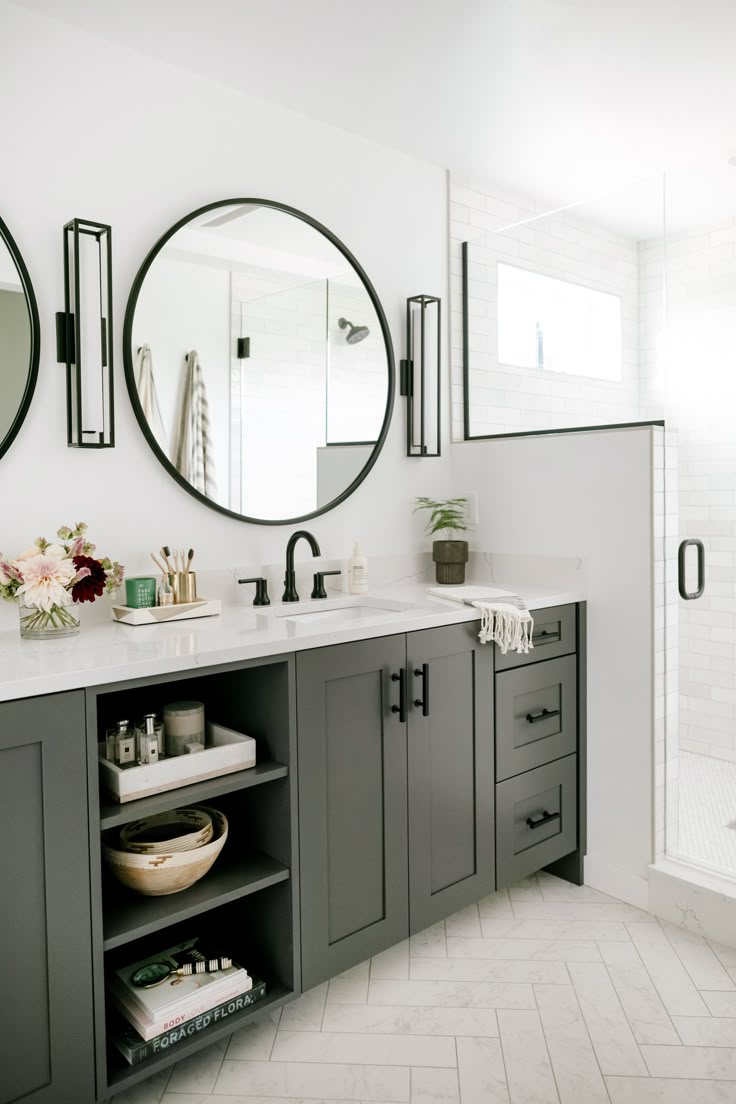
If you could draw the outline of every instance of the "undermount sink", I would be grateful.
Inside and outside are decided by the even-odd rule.
[[[411,604],[387,599],[375,599],[365,596],[352,596],[339,599],[315,600],[283,605],[259,615],[265,619],[282,619],[293,625],[299,625],[317,630],[324,624],[334,625],[348,624],[367,619],[383,618],[397,615],[410,608]]]

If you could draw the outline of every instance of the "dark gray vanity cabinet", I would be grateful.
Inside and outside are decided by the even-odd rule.
[[[93,1046],[89,860],[84,692],[77,691],[0,704],[0,807],[3,823],[0,862],[0,942],[4,958],[0,991],[0,1104],[23,1100],[24,1104],[88,1104],[95,1099]]]
[[[407,768],[405,726],[398,711],[400,692],[400,674],[405,667],[406,645],[403,635],[312,650],[297,654],[297,725],[298,729],[302,976],[304,991],[406,937],[408,929],[407,865]]]
[[[493,815],[493,651],[477,644],[477,625],[466,624],[312,650],[297,655],[302,969],[303,989],[308,989],[492,891],[494,882]]]
[[[411,633],[407,638],[407,665],[409,684],[408,738],[410,933],[416,933],[494,890],[493,649],[477,642],[477,622]]]

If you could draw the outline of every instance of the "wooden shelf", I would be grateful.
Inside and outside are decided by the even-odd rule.
[[[253,767],[199,782],[122,804],[112,800],[106,790],[101,791],[100,824],[101,830],[117,827],[134,820],[180,806],[201,802],[226,793],[258,785],[288,776],[288,767],[281,763],[266,760]]]
[[[108,1089],[116,1094],[130,1085],[150,1077],[159,1070],[169,1066],[174,1055],[177,1061],[196,1050],[200,1049],[237,1030],[253,1016],[282,1005],[293,996],[293,991],[279,981],[270,984],[267,977],[267,992],[262,1000],[218,1024],[214,1025],[154,1057],[149,1058],[134,1066],[129,1065],[110,1040],[108,1044]]]
[[[102,948],[107,951],[131,941],[286,880],[290,877],[289,868],[266,854],[255,851],[243,853],[228,845],[208,873],[191,887],[177,893],[156,897],[147,897],[125,888],[109,878],[103,892],[104,939]]]

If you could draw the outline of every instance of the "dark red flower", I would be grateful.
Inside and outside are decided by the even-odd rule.
[[[74,584],[71,591],[73,600],[77,602],[93,601],[104,593],[107,574],[99,561],[87,556],[80,555],[73,557],[73,562],[78,571],[86,569],[90,572]]]

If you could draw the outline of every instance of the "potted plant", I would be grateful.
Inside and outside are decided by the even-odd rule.
[[[433,540],[432,556],[436,569],[436,581],[440,584],[462,584],[465,580],[465,565],[469,559],[468,540],[457,539],[456,533],[469,531],[471,527],[468,515],[468,500],[464,497],[460,497],[436,501],[427,497],[418,497],[415,501],[414,511],[426,510],[430,512],[425,532],[430,534],[444,532],[445,538]]]

